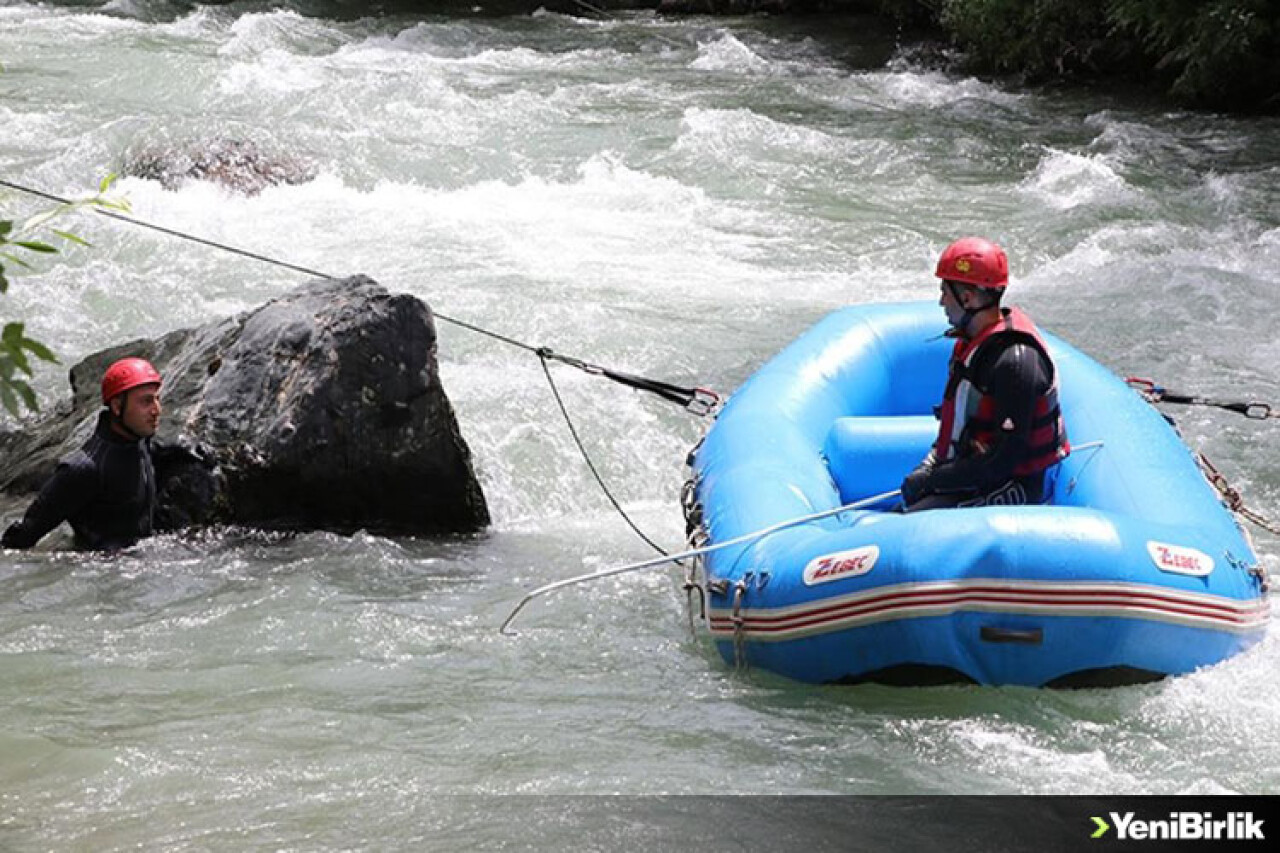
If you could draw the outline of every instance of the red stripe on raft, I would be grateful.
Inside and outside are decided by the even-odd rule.
[[[1265,602],[1241,602],[1239,606],[1201,599],[1197,601],[1174,595],[1163,595],[1153,590],[1081,589],[1040,589],[1021,591],[1000,586],[980,585],[960,588],[953,587],[909,590],[874,595],[780,615],[752,614],[750,610],[744,613],[743,628],[754,633],[776,633],[814,627],[833,621],[901,612],[905,616],[914,610],[929,608],[989,604],[1008,604],[1042,608],[1061,608],[1067,611],[1100,608],[1128,610],[1219,622],[1229,625],[1246,625],[1263,617],[1269,609]],[[732,631],[734,624],[731,616],[711,615],[711,630]]]

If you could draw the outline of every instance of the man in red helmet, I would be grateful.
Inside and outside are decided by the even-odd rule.
[[[935,273],[941,280],[941,303],[951,327],[947,334],[956,339],[942,404],[938,408],[939,434],[927,458],[901,483],[902,498],[906,511],[938,508],[1039,503],[1045,499],[1045,472],[1070,452],[1066,431],[1058,404],[1056,370],[1042,338],[1030,318],[1018,308],[1002,308],[1000,303],[1008,284],[1008,260],[1002,248],[984,238],[970,237],[955,241],[942,254]]]
[[[156,503],[156,483],[150,443],[159,425],[161,376],[149,362],[138,358],[127,358],[114,362],[102,376],[103,411],[99,415],[95,431],[82,448],[63,459],[21,521],[12,524],[0,539],[0,545],[7,548],[29,548],[65,520],[71,524],[77,549],[112,550],[127,547],[152,533]]]

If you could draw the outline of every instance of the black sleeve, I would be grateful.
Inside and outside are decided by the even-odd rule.
[[[983,451],[935,466],[925,487],[931,492],[988,491],[1010,480],[1017,465],[1026,458],[1029,448],[1037,399],[1050,388],[1051,380],[1050,369],[1039,349],[1028,343],[1013,343],[988,361],[989,366],[978,379],[996,402],[996,438],[992,446]]]
[[[11,548],[30,548],[61,523],[69,518],[90,502],[94,497],[98,488],[98,476],[95,468],[84,459],[84,465],[74,461],[60,463],[51,478],[27,510],[22,520],[11,525],[0,538],[0,547]]]

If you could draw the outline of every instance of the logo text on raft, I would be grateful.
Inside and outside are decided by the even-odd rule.
[[[819,557],[809,562],[805,569],[803,577],[806,586],[865,574],[870,571],[877,561],[880,551],[877,545],[870,545]]]
[[[1146,546],[1150,557],[1161,570],[1168,572],[1194,576],[1206,576],[1214,569],[1214,559],[1207,554],[1195,549],[1153,541],[1149,541]]]

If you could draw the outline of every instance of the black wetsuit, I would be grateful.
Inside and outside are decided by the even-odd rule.
[[[996,402],[995,422],[1001,425],[996,442],[984,452],[965,455],[943,463],[936,463],[931,456],[904,481],[904,498],[912,510],[960,506],[1034,504],[1043,501],[1044,472],[1016,478],[1013,469],[1031,453],[1030,441],[1037,400],[1051,388],[1052,370],[1043,354],[1032,344],[1015,341],[993,352],[983,352],[970,369],[971,380],[975,386],[986,391]]]
[[[69,521],[75,535],[76,548],[88,550],[113,550],[127,547],[152,534],[156,504],[156,480],[149,439],[129,440],[111,430],[109,415],[104,411],[100,416],[94,433],[81,449],[69,455],[60,462],[53,476],[27,510],[22,520],[11,525],[0,539],[0,545],[7,548],[29,548],[64,521]]]

